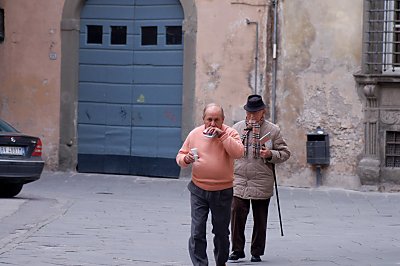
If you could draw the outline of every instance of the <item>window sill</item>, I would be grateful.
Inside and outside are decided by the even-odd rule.
[[[356,78],[355,79],[358,84],[370,84],[389,83],[400,83],[400,74],[366,74],[356,73],[352,75]]]

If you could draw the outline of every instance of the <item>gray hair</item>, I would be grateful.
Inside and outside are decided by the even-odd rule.
[[[214,103],[210,103],[206,105],[203,110],[203,119],[205,116],[205,114],[208,108],[215,107],[219,108],[223,119],[224,117],[225,119],[224,112],[224,111],[221,105]]]

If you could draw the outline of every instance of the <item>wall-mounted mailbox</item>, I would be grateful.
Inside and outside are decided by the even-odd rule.
[[[329,142],[329,135],[322,129],[318,126],[315,131],[311,132],[312,133],[307,134],[307,163],[314,165],[316,170],[317,178],[316,180],[317,186],[321,186],[322,182],[321,167],[324,166],[329,165],[330,161]]]
[[[315,131],[307,134],[307,163],[315,165],[329,165],[330,161],[329,142],[329,136],[324,130],[318,127]]]

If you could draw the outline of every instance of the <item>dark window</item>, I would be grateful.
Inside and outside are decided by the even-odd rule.
[[[141,27],[141,44],[144,45],[157,45],[157,26],[144,26],[146,27]]]
[[[126,44],[127,42],[127,27],[125,26],[111,26],[111,44],[115,45],[119,45]]]
[[[102,44],[103,31],[103,27],[99,25],[87,25],[87,43],[90,44]]]
[[[368,18],[365,22],[365,29],[364,56],[365,60],[364,65],[364,72],[368,74],[382,74],[386,73],[391,74],[400,74],[400,0],[365,0],[365,5],[366,9],[365,18]]]
[[[396,131],[387,131],[386,136],[386,154],[385,163],[386,167],[400,167],[400,132]]]
[[[177,45],[182,44],[182,27],[180,26],[167,26],[166,29],[166,44],[169,45]]]
[[[394,5],[393,16],[394,14],[393,27],[393,66],[395,67],[399,67],[400,65],[400,1],[395,1]]]

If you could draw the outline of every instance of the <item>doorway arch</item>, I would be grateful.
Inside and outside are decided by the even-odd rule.
[[[61,78],[60,93],[61,97],[60,108],[60,131],[59,154],[59,171],[75,170],[77,165],[77,119],[79,71],[79,45],[80,17],[81,11],[87,0],[68,0],[64,5],[61,23]],[[186,1],[180,0],[184,12],[183,29],[184,48],[183,61],[183,79],[182,102],[182,129],[181,138],[186,135],[194,125],[193,112],[195,80],[195,68],[196,48],[196,37],[197,21],[195,1],[191,0]]]

